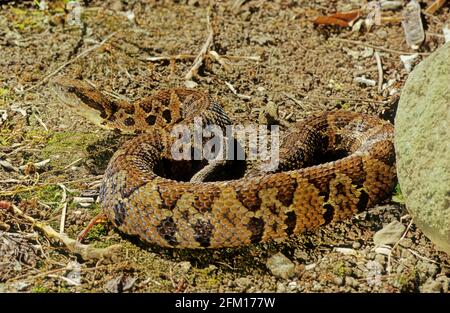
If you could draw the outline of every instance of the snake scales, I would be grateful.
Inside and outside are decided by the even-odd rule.
[[[174,89],[162,90],[149,97],[132,103],[111,100],[82,81],[69,79],[60,79],[52,84],[60,99],[79,114],[102,127],[139,135],[125,143],[112,157],[105,173],[100,193],[100,200],[105,215],[118,229],[127,234],[139,236],[143,241],[167,247],[184,248],[214,248],[239,246],[274,239],[281,239],[335,221],[345,219],[381,201],[389,196],[396,180],[393,125],[376,117],[347,111],[325,112],[292,125],[280,146],[280,171],[275,173],[264,173],[256,177],[245,177],[226,181],[198,182],[177,181],[162,177],[157,169],[163,160],[170,159],[168,133],[171,128],[180,123],[189,123],[198,115],[206,124],[213,123],[222,126],[231,123],[222,108],[206,94],[188,89]],[[337,160],[311,166],[318,155],[343,151],[347,155]]]

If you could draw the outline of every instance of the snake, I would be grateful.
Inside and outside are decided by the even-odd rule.
[[[52,82],[53,88],[60,101],[70,109],[102,128],[134,136],[119,147],[110,160],[104,174],[99,193],[99,200],[103,213],[116,229],[127,235],[136,236],[145,243],[170,248],[224,248],[244,246],[272,240],[281,241],[291,236],[309,231],[330,223],[347,219],[381,202],[390,196],[396,183],[395,153],[393,143],[394,125],[376,116],[344,110],[322,111],[289,125],[279,144],[279,165],[277,169],[253,175],[208,181],[190,181],[186,179],[175,179],[170,175],[189,167],[188,162],[175,162],[170,152],[173,139],[170,134],[177,125],[191,125],[195,118],[200,118],[206,124],[213,124],[222,127],[232,124],[223,107],[206,92],[185,88],[173,88],[157,90],[149,96],[132,102],[109,97],[83,80],[63,77]],[[338,156],[327,161],[326,155]]]

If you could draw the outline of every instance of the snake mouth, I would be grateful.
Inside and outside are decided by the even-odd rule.
[[[66,79],[67,80],[53,80],[50,82],[53,90],[59,100],[67,107],[75,113],[86,118],[88,120],[98,126],[102,128],[111,129],[103,123],[104,119],[105,118],[101,116],[106,114],[104,108],[96,101],[85,96],[86,92],[78,90],[81,87],[77,88],[71,81]],[[91,86],[83,86],[82,85],[83,89],[89,90]],[[78,95],[83,95],[83,98],[82,98]]]

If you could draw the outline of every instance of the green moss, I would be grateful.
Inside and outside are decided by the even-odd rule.
[[[31,289],[32,294],[33,293],[48,293],[50,292],[49,288],[39,285],[35,286]]]
[[[59,132],[53,134],[43,149],[40,156],[44,159],[50,158],[54,161],[57,157],[65,164],[72,162],[78,158],[83,154],[89,144],[93,144],[99,137],[95,134],[90,133],[68,132]]]
[[[0,128],[0,146],[10,146],[11,144],[11,137],[12,137],[11,133],[12,133],[10,129],[6,127],[2,128]]]
[[[42,129],[31,129],[24,134],[24,139],[26,140],[30,140],[33,145],[46,144],[51,136],[50,132]]]
[[[39,188],[28,191],[21,192],[19,193],[20,197],[24,200],[31,199],[36,199],[44,203],[49,204],[54,203],[58,203],[61,201],[62,197],[62,190],[59,186],[53,185],[47,185]]]
[[[108,232],[106,227],[105,224],[95,224],[90,230],[86,237],[86,239],[93,240],[98,240],[103,236],[107,235],[107,231]]]
[[[9,89],[5,87],[1,87],[0,90],[0,97],[6,96],[9,92]]]
[[[339,276],[342,277],[343,277],[349,274],[350,272],[350,270],[346,267],[344,262],[342,261],[338,261],[334,268],[334,273]]]

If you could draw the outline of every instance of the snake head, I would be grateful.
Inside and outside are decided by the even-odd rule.
[[[80,80],[65,78],[59,78],[51,81],[52,86],[54,91],[60,100],[68,107],[76,113],[86,118],[93,123],[104,128],[108,128],[104,121],[116,113],[118,107],[116,103],[106,97],[99,91],[85,82]]]

